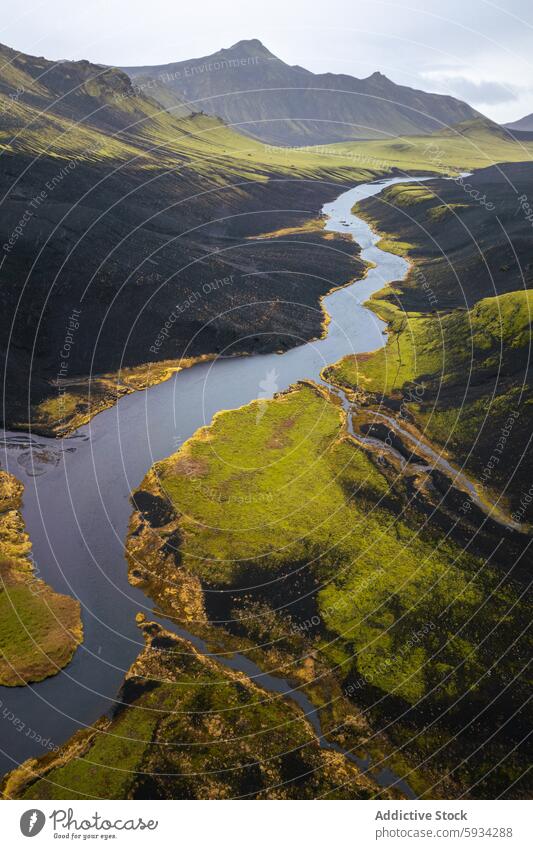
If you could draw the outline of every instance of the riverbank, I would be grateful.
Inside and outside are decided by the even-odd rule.
[[[139,622],[146,646],[128,672],[122,689],[123,707],[110,719],[102,719],[92,728],[79,733],[56,753],[26,764],[8,776],[1,789],[5,798],[43,799],[162,798],[213,799],[251,798],[264,799],[318,798],[383,799],[400,798],[400,794],[383,789],[338,752],[321,748],[312,726],[293,702],[269,696],[245,674],[227,668],[197,651],[190,643],[154,622],[145,622],[141,617]],[[121,768],[110,770],[111,762]]]
[[[20,687],[55,675],[70,662],[76,649],[84,638],[79,603],[71,597],[57,593],[39,577],[39,569],[32,556],[30,539],[25,527],[21,512],[24,486],[20,481],[5,471],[0,471],[0,686]],[[22,732],[26,724],[21,718],[13,716],[16,730]]]
[[[328,370],[328,375],[348,389],[366,393],[368,410],[383,411],[397,420],[397,427],[416,427],[425,439],[477,483],[479,497],[496,504],[510,529],[531,533],[533,518],[525,513],[516,523],[520,501],[529,486],[531,415],[527,399],[532,377],[530,357],[533,258],[528,221],[516,215],[516,191],[533,191],[533,168],[523,164],[487,168],[470,176],[467,184],[458,180],[428,181],[423,190],[410,186],[388,188],[378,200],[365,200],[355,210],[411,263],[408,276],[373,296],[368,307],[390,324],[387,347],[371,354],[346,358]]]

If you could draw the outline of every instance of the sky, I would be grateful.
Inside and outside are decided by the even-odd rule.
[[[366,77],[378,69],[397,83],[457,96],[498,122],[512,121],[533,112],[533,5],[531,0],[329,0],[228,0],[198,0],[194,3],[179,0],[31,0],[5,8],[0,25],[0,41],[20,51],[53,59],[85,59],[102,64],[119,65],[161,64],[205,56],[242,39],[257,38],[284,61],[318,72],[328,71]]]

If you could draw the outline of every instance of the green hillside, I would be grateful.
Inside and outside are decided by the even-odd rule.
[[[494,652],[513,641],[526,614],[519,601],[520,585],[508,580],[502,587],[498,570],[440,533],[438,523],[424,524],[415,502],[405,502],[407,479],[395,482],[346,434],[339,408],[311,386],[301,386],[268,402],[259,402],[219,415],[211,427],[202,429],[173,456],[155,466],[134,498],[141,504],[150,492],[156,501],[169,499],[175,514],[166,527],[150,528],[150,510],[135,514],[128,543],[132,580],[143,585],[168,615],[190,616],[191,626],[200,629],[202,603],[210,620],[219,620],[218,637],[236,635],[263,667],[282,669],[284,675],[305,682],[304,658],[312,657],[314,674],[308,686],[334,736],[343,727],[352,704],[362,708],[372,727],[370,750],[378,744],[380,727],[386,724],[387,756],[409,770],[420,793],[432,785],[432,775],[457,765],[458,751],[470,753],[490,730],[468,722],[504,680],[510,680],[515,662],[509,657],[493,668]],[[473,754],[454,778],[466,788],[475,778],[489,794],[492,778],[484,782],[484,760]],[[508,748],[502,736],[491,753]],[[508,774],[520,771],[518,754]],[[522,683],[518,685],[510,700],[520,699]],[[485,669],[492,668],[494,679],[484,680]],[[505,614],[515,604],[512,618]],[[415,767],[427,757],[424,768]]]

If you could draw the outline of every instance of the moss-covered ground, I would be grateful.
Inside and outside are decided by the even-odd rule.
[[[144,626],[148,645],[129,672],[121,695],[127,703],[110,722],[103,720],[90,730],[79,733],[58,752],[28,763],[10,775],[3,788],[5,795],[28,799],[139,798],[217,799],[246,797],[276,799],[299,798],[370,798],[381,792],[382,798],[390,796],[339,754],[321,749],[312,728],[297,708],[278,696],[271,696],[240,673],[234,673],[196,652],[190,644],[153,624]]]
[[[393,721],[388,733],[413,765],[425,760],[426,792],[432,767],[444,773],[455,766],[459,748],[480,740],[489,728],[467,728],[494,689],[521,672],[520,656],[507,652],[528,618],[519,600],[520,586],[483,560],[462,547],[435,526],[426,525],[415,509],[405,508],[386,476],[345,432],[338,405],[312,386],[303,385],[269,402],[259,402],[218,416],[210,428],[199,431],[177,454],[155,466],[160,495],[167,496],[178,519],[172,537],[179,568],[201,580],[209,611],[214,590],[232,591],[234,604],[226,607],[226,629],[250,640],[255,656],[285,658],[284,674],[299,665],[301,653],[312,652],[316,669],[327,670],[355,703],[365,705],[377,732],[385,718]],[[476,778],[490,794],[492,778],[485,783],[481,761],[474,757],[453,776],[465,787]],[[502,697],[501,711],[522,699],[524,683],[520,676],[511,692]],[[309,621],[302,614],[302,572],[307,582]],[[518,775],[521,761],[518,755],[510,768]],[[165,607],[164,593],[157,600]],[[442,746],[432,751],[437,738]]]
[[[7,686],[18,686],[54,675],[67,665],[82,638],[82,627],[79,603],[72,598],[55,592],[35,574],[34,565],[30,558],[31,546],[20,511],[24,486],[13,476],[3,470],[0,474],[0,684]]]

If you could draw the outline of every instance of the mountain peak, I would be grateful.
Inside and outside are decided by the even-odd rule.
[[[392,81],[385,75],[379,71],[374,71],[370,76],[366,78],[369,81],[378,82],[382,82],[391,83]]]
[[[228,48],[224,48],[221,52],[225,52],[240,53],[241,55],[250,56],[254,55],[260,58],[264,57],[273,58],[277,58],[265,46],[259,39],[254,38],[252,39],[244,39],[240,40]]]

